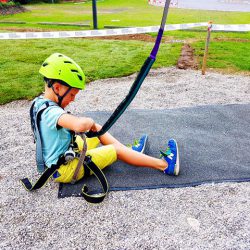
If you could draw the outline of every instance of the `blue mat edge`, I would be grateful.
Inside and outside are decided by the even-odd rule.
[[[147,186],[137,188],[133,187],[134,188],[115,187],[109,189],[109,192],[116,191],[122,191],[141,190],[150,190],[164,188],[172,188],[170,189],[179,188],[194,187],[206,184],[212,184],[231,183],[235,183],[250,182],[250,178],[246,178],[242,179],[231,179],[217,180],[211,181],[211,180],[199,182],[186,183],[177,185],[176,184],[170,185],[165,185]],[[60,191],[63,185],[62,183],[59,183],[59,187],[58,198],[65,198],[69,197],[67,196],[60,195]],[[81,197],[81,195],[74,195],[70,197]]]

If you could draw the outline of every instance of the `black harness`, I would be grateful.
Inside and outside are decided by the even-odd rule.
[[[65,164],[65,158],[64,154],[60,156],[57,163],[48,168],[45,163],[43,158],[42,149],[42,144],[40,126],[41,117],[43,112],[49,107],[54,106],[59,106],[53,102],[46,101],[41,107],[39,107],[37,111],[34,107],[36,100],[32,104],[30,110],[31,127],[33,132],[34,138],[34,142],[36,142],[36,160],[38,172],[42,173],[41,177],[37,180],[35,184],[33,185],[28,178],[20,179],[23,185],[27,191],[33,191],[39,189],[44,186],[50,177],[59,169],[62,164]],[[108,192],[108,183],[105,176],[101,170],[95,164],[92,160],[90,156],[86,156],[83,163],[84,170],[85,176],[90,175],[90,171],[92,171],[102,186],[103,192],[97,195],[91,195],[88,193],[88,189],[86,185],[83,186],[82,191],[82,195],[87,202],[94,203],[101,203],[106,196]]]

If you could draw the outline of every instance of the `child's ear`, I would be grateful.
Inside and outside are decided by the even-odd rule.
[[[56,82],[53,84],[53,87],[55,91],[59,91],[60,89],[60,84]]]

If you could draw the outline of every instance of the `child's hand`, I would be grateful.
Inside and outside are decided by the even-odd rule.
[[[90,129],[90,131],[97,132],[97,128],[95,122]]]
[[[90,130],[94,132],[96,132],[100,131],[102,127],[98,124],[94,122],[94,123]]]
[[[83,119],[82,117],[83,124],[84,122],[86,127],[85,131],[81,131],[83,132],[88,131],[96,131],[94,130],[95,128],[95,123],[93,119],[88,117],[84,117]]]

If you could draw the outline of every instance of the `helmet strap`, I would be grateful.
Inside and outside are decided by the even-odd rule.
[[[66,89],[66,92],[62,95],[64,96],[59,96],[61,95],[57,94],[58,98],[58,105],[61,106],[63,99],[70,91],[72,89],[70,86],[67,91]]]
[[[50,82],[48,86],[51,87],[54,93],[58,98],[58,103],[56,103],[60,106],[61,106],[63,99],[70,91],[72,88],[73,87],[68,87],[68,88],[65,93],[61,96],[57,93],[55,91],[53,85],[54,84]]]

